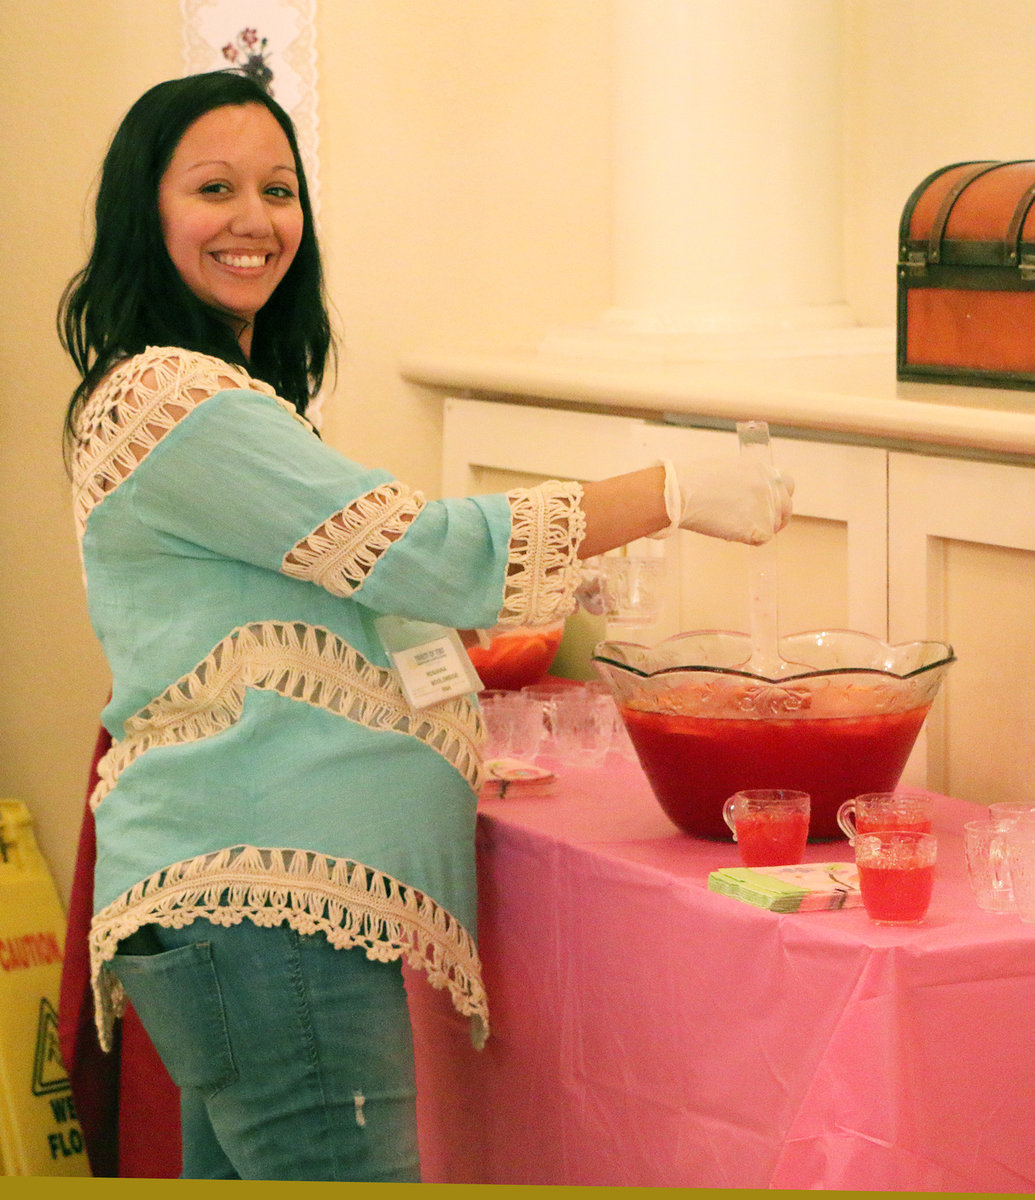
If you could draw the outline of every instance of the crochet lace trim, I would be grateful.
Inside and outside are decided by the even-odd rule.
[[[574,594],[581,582],[577,551],[585,532],[585,516],[581,507],[582,487],[579,483],[551,481],[532,488],[514,489],[506,494],[512,515],[508,573],[498,623],[503,625],[546,624],[569,615],[575,606]],[[373,490],[327,520],[293,547],[282,561],[281,572],[293,577],[314,582],[337,596],[349,597],[361,586],[367,573],[393,541],[401,537],[425,504],[423,495],[393,481]]]
[[[245,370],[214,357],[174,347],[151,348],[120,363],[90,395],[77,418],[78,441],[72,455],[74,520],[80,543],[92,509],[125,480],[171,429],[203,401],[226,389],[248,389],[272,398],[309,429],[311,425],[266,383],[251,378]]]
[[[434,988],[446,988],[457,1011],[472,1019],[472,1038],[480,1047],[488,1036],[488,1007],[476,945],[467,930],[438,903],[386,874],[347,859],[333,858],[307,851],[236,846],[174,864],[142,881],[94,916],[89,937],[96,1024],[102,1047],[111,1049],[114,1021],[124,1013],[127,998],[116,977],[102,966],[114,957],[119,942],[147,923],[178,929],[200,918],[222,926],[236,925],[246,918],[262,928],[286,924],[303,935],[322,934],[337,948],[364,947],[367,957],[380,962],[404,959],[412,968],[423,970]]]
[[[346,508],[335,514],[291,549],[282,561],[281,572],[291,577],[313,582],[339,598],[351,596],[362,584],[367,574],[384,551],[404,533],[425,504],[423,495],[397,482],[389,482],[356,499]]]
[[[567,616],[576,608],[575,594],[581,580],[577,551],[585,535],[585,515],[581,507],[583,488],[579,482],[549,481],[534,487],[515,489],[506,493],[512,512],[512,527],[510,543],[510,566],[498,623],[502,625],[544,625]]]
[[[203,402],[224,389],[245,388],[270,397],[309,429],[311,425],[268,385],[250,377],[246,371],[214,357],[174,347],[152,348],[119,364],[90,395],[77,419],[79,439],[73,453],[73,504],[76,533],[81,545],[89,515],[99,503],[122,483],[173,428]],[[506,493],[512,512],[510,561],[499,625],[546,624],[571,614],[579,581],[577,550],[585,534],[585,517],[580,505],[582,486],[575,482],[550,481],[536,487],[516,489]],[[288,552],[281,565],[284,574],[318,583],[337,596],[352,595],[384,549],[404,533],[425,502],[422,494],[391,482],[371,491],[328,519]]]
[[[445,758],[477,792],[483,774],[479,748],[484,739],[484,727],[478,709],[464,696],[418,710],[405,699],[396,673],[371,663],[345,641],[324,627],[269,621],[240,626],[231,631],[194,670],[186,674],[124,723],[125,736],[115,742],[98,765],[99,781],[89,800],[95,810],[126,768],[149,749],[197,741],[218,734],[241,719],[247,688],[274,691],[285,697],[321,708],[371,729],[398,732],[416,737]]]

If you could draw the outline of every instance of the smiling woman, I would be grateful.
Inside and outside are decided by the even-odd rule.
[[[199,118],[183,135],[159,184],[159,211],[166,247],[174,266],[193,293],[213,310],[230,318],[245,354],[250,352],[254,319],[272,295],[292,263],[301,240],[304,218],[298,196],[298,180],[290,145],[278,122],[264,105],[250,104],[220,107]]]
[[[656,463],[596,482],[553,481],[500,494],[432,501],[385,470],[353,461],[321,441],[303,415],[320,382],[330,339],[307,187],[291,120],[257,82],[237,72],[219,72],[161,83],[136,102],[114,138],[101,176],[92,259],[65,293],[62,337],[82,375],[66,418],[75,515],[93,625],[112,671],[112,698],[102,717],[112,740],[91,795],[97,845],[90,955],[99,1038],[108,1046],[128,997],[180,1090],[185,1177],[418,1181],[414,1058],[401,965],[404,960],[449,994],[479,1044],[488,1033],[488,1005],[475,940],[477,910],[474,835],[485,726],[465,673],[444,671],[449,688],[433,689],[391,634],[418,629],[430,648],[460,646],[457,629],[551,627],[575,609],[580,557],[681,527],[747,541],[769,538],[789,515],[789,488],[770,469],[738,457],[708,468]]]

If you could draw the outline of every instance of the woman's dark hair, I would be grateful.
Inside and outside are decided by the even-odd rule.
[[[59,337],[82,377],[69,406],[65,422],[66,450],[74,440],[74,421],[82,402],[117,361],[152,346],[173,345],[208,354],[246,367],[251,375],[265,381],[302,413],[320,386],[331,347],[331,332],[324,298],[323,275],[307,184],[292,120],[260,83],[242,72],[227,69],[164,82],[146,92],[126,114],[105,156],[95,207],[95,240],[87,266],[69,281],[61,300],[58,318]],[[229,323],[199,300],[180,277],[166,250],[158,209],[158,186],[180,139],[193,122],[214,108],[258,102],[270,111],[284,131],[294,157],[304,223],[301,241],[293,262],[268,302],[255,317],[250,359],[246,358]]]

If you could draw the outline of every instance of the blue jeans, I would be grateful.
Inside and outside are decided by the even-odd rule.
[[[227,928],[198,920],[181,930],[148,926],[124,941],[108,967],[118,977],[181,1095],[183,1177],[374,1182],[419,1182],[413,1043],[400,964],[369,961],[362,949],[335,950],[322,935],[299,935],[288,927],[261,928],[248,921]]]

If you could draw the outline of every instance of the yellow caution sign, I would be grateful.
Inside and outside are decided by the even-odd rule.
[[[57,1012],[66,921],[52,878],[36,843],[29,812],[22,802],[3,799],[0,803],[0,1171],[9,1176],[89,1176],[90,1170],[82,1133],[59,1047]]]

